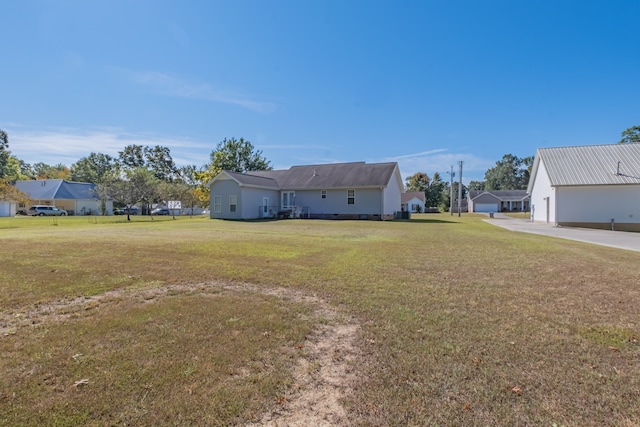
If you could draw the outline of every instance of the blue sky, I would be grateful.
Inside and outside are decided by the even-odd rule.
[[[437,171],[447,180],[450,166],[464,160],[463,181],[477,180],[505,154],[532,156],[538,147],[615,143],[624,129],[640,123],[640,34],[638,1],[452,0],[379,1],[373,0],[228,0],[24,0],[3,2],[0,30],[0,128],[9,133],[11,153],[30,163],[71,164],[94,151],[114,155],[129,144],[168,146],[176,163],[204,165],[215,146],[226,137],[246,138],[278,169],[294,165],[357,161],[377,162],[398,161],[403,177],[421,171],[431,175]]]

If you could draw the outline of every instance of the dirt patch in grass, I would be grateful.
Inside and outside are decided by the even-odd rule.
[[[139,306],[160,303],[170,297],[193,296],[222,296],[228,294],[260,294],[301,305],[310,308],[307,320],[314,325],[310,333],[302,340],[281,350],[291,354],[292,365],[289,369],[292,380],[274,396],[266,411],[259,417],[245,412],[243,418],[235,418],[242,408],[234,408],[231,401],[224,405],[229,413],[225,422],[224,414],[217,413],[215,422],[224,425],[244,419],[254,419],[248,426],[346,425],[346,414],[341,402],[342,398],[349,394],[356,377],[354,367],[360,352],[356,345],[359,327],[354,318],[342,315],[326,301],[317,296],[290,289],[265,287],[244,283],[209,282],[190,285],[173,285],[134,290],[130,289],[120,289],[89,297],[79,297],[40,304],[21,312],[0,313],[1,335],[4,339],[10,340],[33,328],[54,328],[56,324],[85,319],[92,319],[96,313],[125,302]],[[159,422],[161,418],[148,418],[146,413],[152,410],[143,404],[149,395],[149,400],[158,386],[149,381],[141,386],[138,404],[124,411],[127,415],[112,413],[112,409],[104,407],[88,409],[84,414],[63,409],[65,400],[53,402],[51,417],[41,413],[37,420],[47,422],[78,423],[99,422],[117,419],[124,422]],[[93,379],[80,378],[72,384],[62,384],[61,379],[52,374],[47,374],[43,382],[57,394],[90,386]],[[256,374],[247,368],[234,369],[233,377],[250,377]],[[183,375],[188,377],[197,373],[196,363],[180,369]],[[6,389],[1,397],[3,402],[10,403],[17,398]],[[71,358],[76,362],[92,356],[76,353]],[[185,393],[192,394],[198,385],[185,386]],[[267,340],[275,331],[264,330],[260,334]],[[30,373],[21,372],[22,377],[34,375],[39,368],[33,367]],[[240,319],[230,318],[227,322],[235,322]],[[92,413],[100,410],[105,413],[96,415]],[[216,399],[225,398],[218,393]]]
[[[504,230],[483,222],[484,216],[417,215],[410,221],[277,221],[273,222],[157,221],[141,224],[74,224],[66,221],[59,226],[3,230],[0,239],[5,255],[0,273],[0,323],[8,335],[0,340],[0,385],[0,411],[14,404],[13,391],[30,404],[17,408],[45,424],[54,424],[50,412],[69,417],[89,394],[108,403],[59,424],[139,424],[139,415],[150,425],[290,425],[511,425],[632,426],[640,423],[640,346],[638,253]],[[127,362],[118,364],[135,382],[123,381],[112,371],[83,376],[89,367],[99,368],[111,359],[91,349],[98,347]],[[355,383],[340,389],[322,370],[345,354],[345,377],[358,374]],[[9,418],[0,413],[0,425],[36,425]],[[123,337],[103,344],[103,334],[112,330]],[[340,340],[356,322],[356,338]],[[43,400],[56,398],[59,406],[43,406]],[[335,408],[328,411],[313,405],[314,400]],[[124,413],[108,418],[120,402]],[[116,398],[112,384],[128,398]],[[334,311],[336,316],[322,314],[322,306]],[[74,382],[86,378],[90,384],[73,386]],[[11,360],[26,354],[28,362]],[[60,367],[64,373],[45,376]],[[235,360],[249,351],[252,356]]]

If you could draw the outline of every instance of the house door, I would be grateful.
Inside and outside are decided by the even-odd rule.
[[[284,210],[288,209],[292,209],[295,205],[295,192],[291,191],[286,191],[281,193],[282,195],[281,208]]]
[[[268,197],[263,197],[262,210],[262,217],[265,218],[270,217],[269,202],[269,201]]]

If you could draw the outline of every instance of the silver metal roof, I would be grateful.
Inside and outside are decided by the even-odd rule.
[[[541,161],[547,172],[552,186],[601,185],[624,184],[640,184],[640,144],[613,144],[611,145],[577,146],[549,148],[540,148],[537,152],[532,172],[533,179]]]

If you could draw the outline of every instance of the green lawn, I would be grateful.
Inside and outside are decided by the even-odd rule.
[[[170,218],[123,217],[0,218],[1,275],[0,279],[0,425],[225,425],[256,421],[295,394],[295,365],[311,335],[324,321],[312,300],[282,296],[275,289],[318,298],[360,326],[355,342],[357,358],[351,362],[355,380],[342,400],[347,425],[518,425],[632,426],[640,424],[640,279],[637,253],[504,230],[483,222],[481,216],[415,215],[411,221],[384,222],[292,220],[256,222],[217,221],[204,218]]]

